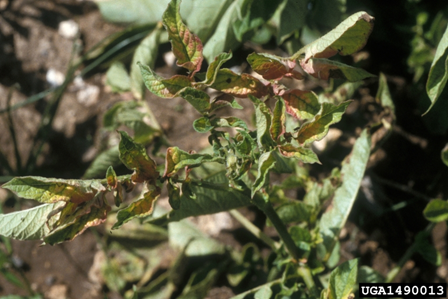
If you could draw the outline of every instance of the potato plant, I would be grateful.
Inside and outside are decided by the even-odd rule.
[[[358,274],[358,260],[347,261],[328,273],[339,261],[339,233],[345,224],[357,195],[371,151],[370,129],[364,129],[355,143],[352,151],[340,169],[334,169],[329,177],[318,183],[307,175],[304,164],[321,162],[310,146],[325,137],[331,125],[340,121],[351,102],[337,97],[330,99],[320,98],[312,91],[288,88],[279,83],[280,79],[302,80],[307,75],[320,79],[337,78],[355,82],[374,76],[363,70],[329,59],[336,55],[352,55],[363,48],[373,28],[374,18],[363,11],[353,14],[328,33],[302,48],[290,57],[281,57],[264,53],[252,53],[246,59],[258,77],[247,74],[238,74],[223,66],[232,56],[232,52],[221,53],[211,61],[205,73],[200,72],[204,58],[202,41],[183,23],[180,13],[180,0],[172,0],[163,14],[163,25],[167,31],[178,66],[186,69],[187,74],[164,79],[149,66],[138,61],[138,49],[133,62],[139,66],[139,73],[131,72],[134,96],[141,100],[144,86],[158,97],[166,99],[182,97],[202,115],[192,125],[199,134],[208,134],[210,151],[198,153],[169,146],[164,156],[165,165],[157,165],[145,148],[161,130],[140,121],[150,114],[142,101],[119,103],[106,114],[104,124],[114,130],[122,123],[134,129],[134,137],[123,131],[118,131],[120,138],[118,147],[119,159],[133,174],[117,176],[112,165],[107,168],[104,179],[68,180],[33,176],[17,177],[2,186],[22,197],[42,203],[32,209],[0,215],[0,235],[22,240],[42,240],[44,244],[53,245],[73,239],[90,227],[102,224],[116,210],[106,198],[106,193],[112,193],[118,211],[111,229],[116,230],[126,223],[137,218],[143,223],[163,227],[189,217],[229,211],[252,233],[270,247],[273,253],[261,264],[264,282],[254,288],[244,289],[236,298],[353,298]],[[226,247],[207,252],[225,256],[218,262],[210,263],[196,271],[178,298],[202,298],[219,275],[226,273],[229,284],[237,287],[261,260],[254,246],[248,245],[239,254]],[[234,209],[252,205],[261,210],[279,235],[279,242],[267,236]],[[216,112],[225,107],[242,109],[237,100],[251,102],[255,110],[255,130],[234,116],[217,116]],[[174,293],[172,279],[153,286],[136,288],[133,298],[168,298]],[[164,213],[154,213],[162,188],[167,188],[171,210]],[[393,110],[384,77],[380,76],[379,98],[383,106]],[[302,187],[307,192],[302,200],[294,200],[285,196],[283,189]],[[164,32],[160,24],[143,42],[152,45]],[[124,194],[142,185],[142,195],[131,202],[125,201]],[[183,254],[200,249],[193,238],[185,241]],[[440,94],[440,84],[430,84],[428,88],[434,103]],[[281,184],[271,184],[271,173],[283,174]],[[211,88],[221,95],[212,99],[208,92]],[[155,295],[161,284],[168,286]],[[330,199],[331,207],[323,209]],[[180,233],[188,228],[178,227]]]

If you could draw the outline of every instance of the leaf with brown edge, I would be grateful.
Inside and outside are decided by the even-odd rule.
[[[341,79],[345,79],[350,82],[356,82],[371,77],[376,77],[375,75],[371,74],[366,71],[362,69],[353,67],[339,62],[326,59],[309,59],[306,63],[306,60],[301,60],[300,64],[305,72],[316,78],[326,80],[330,78]]]
[[[285,92],[282,96],[286,105],[286,112],[295,118],[300,120],[304,120],[309,119],[313,117],[319,112],[321,106],[315,93],[311,91],[304,91],[295,89]]]
[[[172,98],[178,95],[179,92],[186,87],[191,87],[191,82],[189,78],[185,76],[180,75],[176,75],[168,79],[164,79],[155,73],[149,66],[141,64],[142,63],[138,62],[142,75],[145,85],[149,91],[158,96],[164,98]]]
[[[259,98],[272,93],[271,87],[264,84],[253,76],[246,74],[239,75],[235,73],[229,69],[220,69],[217,75],[214,83],[210,85],[210,87],[218,90],[230,95],[234,96],[238,98],[245,98],[251,95]]]
[[[314,118],[304,123],[300,128],[297,134],[297,141],[302,144],[308,144],[314,141],[320,140],[325,137],[328,132],[330,125],[339,122],[344,114],[346,109],[351,102],[352,101],[347,101],[337,105],[329,103],[323,103],[321,109],[318,114],[315,115]]]
[[[279,57],[265,53],[251,53],[247,58],[247,60],[251,66],[254,71],[263,76],[264,79],[269,80],[279,80],[285,76],[297,79],[303,79],[303,75],[294,70],[296,63],[294,60],[282,59]]]
[[[291,144],[286,144],[278,147],[280,153],[284,156],[288,158],[292,157],[296,158],[300,161],[306,163],[311,163],[309,164],[316,163],[321,164],[317,156],[311,149],[302,147],[296,147]]]
[[[277,101],[273,112],[273,117],[270,129],[271,136],[274,141],[277,141],[279,137],[285,133],[286,110],[284,101],[281,97],[277,97]]]
[[[342,22],[335,28],[323,36],[299,50],[299,51],[291,57],[294,59],[299,59],[301,55],[305,55],[304,59],[307,61],[311,58],[328,58],[338,54],[345,56],[355,53],[362,49],[365,45],[369,36],[373,29],[374,22],[374,18],[365,12],[361,11],[352,15]]]
[[[127,207],[118,211],[117,216],[117,222],[113,225],[112,229],[117,229],[125,223],[137,217],[145,217],[151,215],[154,209],[154,205],[162,190],[158,187],[153,185],[148,185],[148,191],[144,193],[143,198],[140,199],[132,203]]]
[[[127,133],[123,131],[119,131],[121,138],[119,145],[120,159],[126,167],[134,171],[131,178],[133,182],[140,183],[147,181],[154,183],[159,176],[159,174],[156,169],[156,165],[154,161],[147,156],[146,150],[143,146],[135,142]]]
[[[26,177],[17,177],[2,185],[2,187],[10,190],[17,194],[20,197],[35,200],[42,203],[52,203],[60,201],[71,202],[77,204],[93,199],[96,193],[101,191],[105,191],[107,189],[97,180],[70,180],[40,177],[36,176],[30,176]]]
[[[106,205],[100,207],[92,205],[88,213],[85,213],[74,221],[67,224],[59,227],[45,237],[44,240],[46,243],[52,245],[66,241],[72,240],[79,235],[84,232],[87,228],[99,225],[103,223],[107,219],[107,214],[110,210],[110,207]]]
[[[224,163],[223,158],[217,157],[213,157],[207,154],[190,154],[187,152],[182,150],[177,147],[169,147],[166,153],[165,172],[163,177],[169,177],[185,167],[195,167],[200,165],[205,162],[215,162]]]
[[[203,53],[202,55],[203,46],[201,40],[187,28],[183,22],[179,12],[181,0],[172,0],[168,6],[162,17],[163,23],[168,32],[169,38],[172,44],[172,49],[174,54],[178,60],[176,64],[190,70],[190,77],[192,77],[201,67],[203,59]]]

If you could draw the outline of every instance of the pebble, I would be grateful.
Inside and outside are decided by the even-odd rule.
[[[49,84],[53,87],[56,87],[62,85],[65,79],[65,75],[61,72],[57,71],[56,69],[51,68],[47,71],[46,75],[46,79]]]
[[[78,102],[83,105],[87,107],[89,107],[97,103],[99,96],[100,92],[100,88],[99,87],[94,85],[86,84],[86,86],[82,89],[77,92],[76,97]]]
[[[67,20],[59,23],[58,32],[59,34],[65,38],[70,39],[74,39],[78,33],[79,31],[79,27],[77,23],[75,21],[71,20]]]

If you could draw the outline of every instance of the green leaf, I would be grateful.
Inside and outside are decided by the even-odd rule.
[[[442,150],[441,154],[441,158],[443,162],[447,167],[448,165],[448,143]]]
[[[306,63],[311,58],[328,58],[338,54],[345,56],[350,55],[359,51],[364,47],[373,28],[374,18],[369,15],[365,12],[358,12],[349,17],[332,30],[320,38],[309,44],[304,47],[292,56],[296,59],[303,55]]]
[[[210,63],[209,67],[208,67],[205,80],[201,83],[203,83],[207,85],[212,85],[214,82],[219,71],[221,67],[224,63],[232,58],[232,53],[230,52],[228,53],[222,53],[215,57],[214,61]]]
[[[201,40],[188,29],[183,22],[179,12],[180,10],[180,0],[171,0],[162,18],[163,19],[163,23],[168,32],[174,54],[178,60],[176,64],[187,69],[189,69],[191,78],[201,68],[203,57],[202,53],[203,47]]]
[[[343,263],[331,272],[329,285],[328,290],[328,299],[348,299],[353,297],[353,290],[355,286],[357,277],[358,267],[358,259],[354,259]]]
[[[91,205],[88,210],[88,212],[79,217],[77,217],[68,223],[57,228],[49,234],[45,236],[44,241],[48,244],[52,245],[66,241],[73,240],[77,236],[84,232],[87,228],[99,225],[105,221],[107,217],[110,207],[106,205],[101,206]]]
[[[393,115],[395,115],[395,108],[390,92],[387,82],[387,80],[386,76],[382,73],[380,73],[379,80],[379,85],[378,90],[376,96],[376,101],[381,104],[384,108],[389,108]]]
[[[271,289],[268,285],[266,285],[262,287],[254,294],[254,299],[270,299],[273,293]]]
[[[358,271],[358,282],[361,283],[383,283],[385,280],[383,276],[379,273],[373,269],[367,266],[361,266]]]
[[[448,79],[448,25],[444,34],[438,45],[434,59],[431,66],[427,83],[426,88],[427,93],[431,101],[431,105],[424,114],[428,113],[434,105],[438,99],[444,89]]]
[[[152,71],[150,67],[142,64],[138,62],[144,82],[149,91],[158,96],[164,98],[172,98],[178,95],[179,92],[186,87],[191,87],[191,82],[189,78],[185,76],[181,75],[176,75],[168,79],[164,79]]]
[[[428,203],[426,207],[423,212],[424,215],[426,219],[432,222],[440,222],[448,220],[448,201],[441,200],[439,199],[435,199]]]
[[[303,75],[293,69],[297,62],[286,59],[282,59],[279,57],[265,53],[251,53],[247,58],[247,60],[251,66],[254,71],[263,76],[264,79],[269,80],[279,80],[285,76],[290,77],[297,79],[303,79]]]
[[[321,164],[317,156],[313,151],[312,149],[308,148],[300,147],[296,147],[291,144],[285,144],[278,147],[280,153],[284,156],[289,158],[293,157],[298,159],[300,161],[306,163],[311,163],[309,164],[316,163]]]
[[[223,262],[220,267],[214,263],[210,263],[203,267],[198,270],[194,271],[190,277],[181,295],[176,298],[181,299],[186,299],[205,298],[212,287],[215,283],[218,278],[222,269]]]
[[[311,211],[313,208],[305,203],[296,201],[294,202],[286,203],[276,208],[276,212],[277,212],[281,220],[286,224],[293,223],[308,222],[309,220]]]
[[[238,109],[240,110],[244,108],[232,97],[228,95],[224,94],[220,97],[218,97],[214,99],[211,105],[211,110],[209,111],[214,111],[222,108],[225,107],[229,106],[234,109]],[[222,98],[224,97],[231,97],[231,99],[230,100],[224,99]]]
[[[321,58],[321,59],[314,58],[314,59],[305,60],[301,60],[300,64],[304,71],[316,78],[326,80],[330,78],[339,79],[344,79],[350,82],[356,82],[371,77],[376,77],[362,69],[353,67],[339,62]]]
[[[218,162],[223,163],[222,158],[218,157],[213,157],[207,154],[189,154],[189,153],[179,149],[178,147],[168,147],[166,154],[166,160],[164,177],[169,177],[185,167],[189,167],[190,168],[198,166],[206,162]]]
[[[123,63],[117,61],[112,64],[108,70],[106,74],[106,84],[111,87],[112,91],[115,92],[122,92],[129,91],[131,86],[131,83],[130,78],[125,67]]]
[[[341,172],[341,177],[344,179],[342,185],[336,190],[335,195],[332,201],[332,207],[325,212],[322,217],[320,223],[320,231],[323,241],[323,245],[326,250],[326,255],[325,260],[328,258],[339,236],[339,233],[345,224],[352,207],[355,200],[369,159],[371,142],[370,135],[367,130],[364,130],[361,135],[356,141],[348,161],[346,160],[343,165]]]
[[[0,235],[19,240],[39,240],[41,239],[50,232],[50,228],[54,224],[56,220],[52,218],[49,219],[48,216],[52,211],[56,210],[65,204],[61,202],[56,202],[58,203],[44,204],[30,209],[6,214],[0,214]]]
[[[191,216],[195,216],[218,213],[220,212],[251,205],[251,200],[250,195],[229,187],[229,182],[225,175],[225,170],[209,177],[200,183],[190,182],[190,191],[195,196],[189,196],[181,195],[180,208],[177,210],[173,210],[163,216],[149,220],[150,223],[163,226],[167,223],[177,221]]]
[[[340,121],[346,109],[351,102],[352,101],[348,101],[342,103],[338,105],[334,105],[330,103],[323,103],[320,112],[311,119],[303,124],[300,128],[297,134],[297,141],[302,144],[306,144],[323,139],[327,135],[329,128],[329,126]]]
[[[175,210],[179,209],[180,205],[180,190],[178,186],[174,183],[172,183],[170,179],[167,183],[166,187],[167,186],[169,201],[170,206]]]
[[[255,108],[256,125],[257,131],[257,138],[258,148],[266,150],[271,146],[275,146],[275,142],[273,141],[270,133],[270,129],[272,124],[272,115],[270,109],[266,105],[266,104],[262,102],[255,98],[251,97],[251,100],[254,102]]]
[[[300,120],[304,120],[312,118],[319,112],[321,106],[315,93],[311,91],[305,91],[294,89],[285,92],[282,96],[285,102],[286,106],[286,112],[291,115],[295,118]]]
[[[428,234],[424,231],[417,233],[416,239],[416,243],[417,249],[416,251],[422,255],[422,257],[430,263],[436,266],[440,266],[442,263],[442,257],[440,252],[431,244],[429,242],[428,238],[429,238]]]
[[[132,61],[131,65],[130,78],[130,87],[135,98],[139,100],[143,99],[145,89],[144,88],[145,86],[140,68],[137,62],[139,62],[150,67],[150,68],[154,68],[155,62],[157,58],[159,45],[159,40],[161,32],[161,28],[156,28],[141,42],[135,51]]]
[[[215,127],[235,127],[244,128],[242,129],[248,130],[246,123],[242,120],[236,117],[224,117],[220,118],[215,118],[211,120],[211,124]]]
[[[179,95],[190,103],[196,110],[202,114],[203,114],[209,111],[211,107],[209,95],[203,91],[190,87],[185,87],[179,94]]]
[[[271,136],[274,141],[277,141],[279,137],[285,133],[286,111],[285,104],[282,98],[281,97],[277,97],[277,102],[276,102],[273,114],[273,118],[272,123],[270,129]]]
[[[271,93],[271,89],[260,81],[251,75],[245,74],[238,75],[229,69],[222,69],[218,71],[218,72],[214,83],[210,85],[210,87],[218,90],[238,98],[246,98],[250,95],[257,97],[261,97],[267,95]]]
[[[214,127],[211,123],[209,118],[204,117],[200,117],[202,118],[196,119],[193,123],[193,129],[200,133],[205,133],[211,131]]]
[[[36,176],[30,176],[28,177],[17,177],[6,183],[2,187],[10,190],[17,194],[20,197],[35,200],[42,203],[54,203],[60,201],[71,202],[77,204],[91,200],[97,192],[105,191],[107,189],[97,180],[70,180],[40,177]]]
[[[152,185],[159,176],[159,173],[157,172],[155,162],[147,156],[146,150],[143,146],[135,142],[127,133],[123,131],[119,131],[121,138],[119,145],[120,158],[124,165],[129,169],[134,170],[134,172],[131,178],[133,182],[142,183],[140,182],[149,181]]]
[[[103,177],[109,166],[117,167],[117,166],[121,165],[121,161],[119,155],[118,145],[104,151],[100,153],[90,165],[86,171],[83,176],[84,179],[98,178]]]
[[[258,162],[258,171],[256,179],[252,187],[252,192],[251,196],[253,197],[257,191],[261,189],[265,184],[269,174],[269,172],[275,165],[276,161],[275,157],[272,152],[266,152],[261,155]]]
[[[294,32],[300,29],[304,26],[306,22],[306,18],[308,10],[308,0],[301,0],[297,1],[293,0],[283,0],[276,10],[272,19],[271,20],[272,24],[275,26],[276,30],[277,44],[279,45],[283,43]]]
[[[161,190],[158,186],[148,185],[148,191],[144,193],[143,198],[137,200],[133,202],[127,207],[118,211],[117,216],[117,222],[113,225],[112,229],[117,229],[125,223],[137,217],[145,217],[152,214],[154,207],[155,202],[161,193]]]

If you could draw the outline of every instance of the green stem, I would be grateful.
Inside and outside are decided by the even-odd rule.
[[[230,214],[236,219],[248,230],[255,236],[257,237],[264,242],[269,246],[270,246],[273,251],[276,251],[280,249],[281,245],[273,240],[268,236],[264,233],[256,226],[245,217],[239,212],[234,209],[229,211]]]
[[[315,285],[313,277],[311,272],[308,266],[302,265],[297,269],[297,273],[301,276],[304,281],[306,286],[307,286],[310,295],[315,298],[319,298],[319,296],[316,285]]]
[[[300,257],[299,255],[299,251],[295,243],[291,237],[285,225],[276,212],[273,207],[271,203],[263,198],[257,193],[253,199],[254,204],[261,210],[265,213],[267,217],[271,222],[277,231],[279,235],[286,247],[289,253],[295,261],[299,261]]]

